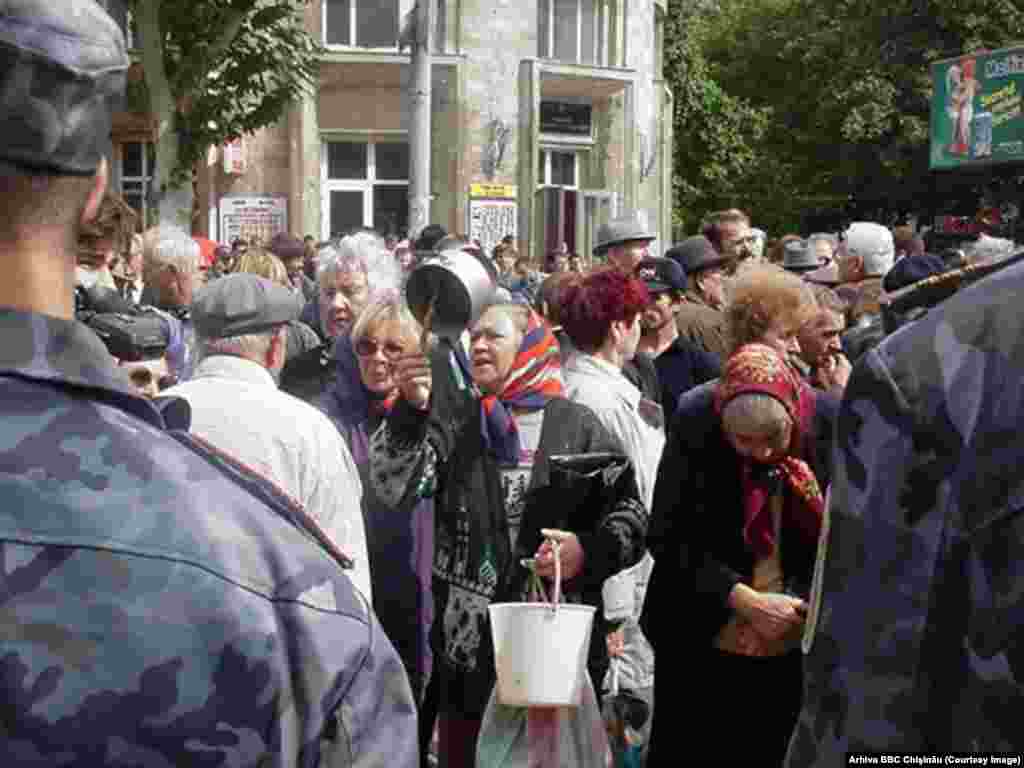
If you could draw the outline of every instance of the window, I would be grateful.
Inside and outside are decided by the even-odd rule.
[[[328,238],[358,227],[370,227],[383,234],[401,234],[408,226],[408,199],[409,147],[406,141],[382,142],[351,140],[331,140],[324,145],[324,164],[323,237]]]
[[[545,150],[540,153],[538,176],[541,186],[553,186],[574,188],[578,187],[577,164],[577,156],[576,152]]]
[[[605,64],[608,14],[607,9],[607,0],[539,0],[538,36],[541,57],[568,63],[599,66]]]
[[[147,142],[127,142],[120,145],[120,165],[119,169],[120,193],[125,202],[139,214],[141,229],[147,229],[150,224],[149,216],[148,193],[155,165],[155,144]]]
[[[331,46],[395,49],[397,45],[400,28],[399,0],[323,0],[323,13],[324,45]]]

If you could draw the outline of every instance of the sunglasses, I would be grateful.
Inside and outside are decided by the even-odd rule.
[[[386,358],[393,359],[403,354],[405,350],[403,346],[394,342],[390,342],[380,343],[370,339],[363,338],[356,342],[355,347],[356,354],[361,357],[370,357],[382,350]]]

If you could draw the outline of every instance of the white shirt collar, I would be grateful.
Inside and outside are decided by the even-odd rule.
[[[268,370],[258,363],[239,357],[228,355],[213,355],[203,359],[193,373],[192,379],[196,380],[204,378],[221,378],[235,380],[272,389],[277,389],[276,383]]]

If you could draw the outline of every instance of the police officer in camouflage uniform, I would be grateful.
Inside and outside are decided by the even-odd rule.
[[[404,670],[366,603],[343,572],[346,557],[319,544],[303,510],[246,469],[187,437],[184,401],[172,400],[162,414],[117,377],[101,341],[71,316],[78,230],[96,215],[107,181],[106,154],[113,102],[123,91],[128,64],[122,32],[94,0],[0,0],[0,255],[6,271],[0,290],[0,697],[0,766],[416,766],[416,714]]]
[[[1024,408],[1024,314],[1020,310],[1024,265],[1016,263],[962,291],[866,353],[853,370],[838,417],[831,501],[822,534],[805,637],[805,685],[803,709],[792,737],[786,763],[793,768],[847,766],[847,752],[970,753],[1024,752],[1024,686],[1024,450],[1019,437]]]

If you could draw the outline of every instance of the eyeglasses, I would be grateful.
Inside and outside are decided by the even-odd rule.
[[[403,346],[394,342],[386,342],[382,343],[369,339],[363,338],[355,343],[355,351],[358,356],[363,357],[370,357],[374,355],[379,351],[383,351],[385,357],[391,359],[395,358],[403,354],[405,350]]]

